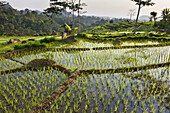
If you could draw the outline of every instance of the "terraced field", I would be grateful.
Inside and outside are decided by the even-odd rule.
[[[23,112],[21,113],[30,112],[30,113],[37,112],[41,113],[50,112],[65,112],[69,113],[74,112],[74,113],[87,112],[96,112],[100,113],[104,112],[108,113],[113,112],[136,112],[141,113],[143,112],[166,113],[170,112],[170,68],[169,70],[170,62],[170,46],[165,46],[151,47],[152,44],[148,47],[142,44],[141,47],[127,47],[123,46],[116,48],[104,48],[106,45],[93,46],[93,43],[89,48],[89,42],[80,42],[80,46],[73,45],[69,47],[60,49],[54,48],[42,51],[32,50],[13,53],[8,53],[5,55],[1,55],[0,60],[0,85],[1,83],[0,92],[0,112],[4,113],[9,112]],[[31,65],[27,65],[32,61],[37,59],[40,59],[40,64],[47,63],[43,61],[47,58],[49,62],[53,61],[56,63],[44,66],[36,66],[39,64]],[[110,44],[106,47],[112,47]]]

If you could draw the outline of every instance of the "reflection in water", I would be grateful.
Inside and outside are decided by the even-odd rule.
[[[102,47],[106,47],[121,46],[128,46],[143,45],[152,45],[159,44],[159,42],[151,41],[144,41],[146,42],[140,41],[124,41],[120,40],[116,41],[103,41],[105,42],[97,41],[92,41],[80,40],[79,42],[73,45],[68,46],[68,47],[75,48],[89,48]]]
[[[155,45],[160,43],[158,42],[154,42],[150,41],[142,43],[140,42],[132,42],[126,41],[122,43],[121,46],[129,46],[142,45]]]
[[[93,42],[91,40],[91,42],[80,40],[79,42],[74,45],[69,46],[69,47],[74,48],[87,48],[100,47],[111,47],[114,45],[111,43],[95,42],[97,41]]]
[[[117,68],[127,67],[138,66],[146,65],[151,64],[155,64],[168,62],[170,55],[170,46],[166,46],[168,47],[157,47],[142,49],[138,48],[132,49],[126,49],[106,50],[96,50],[98,51],[92,50],[88,51],[68,52],[47,52],[53,54],[54,58],[53,60],[57,62],[56,63],[72,69],[77,69],[75,68],[82,69],[91,69],[93,68],[98,69]],[[41,54],[36,54],[38,55],[33,55],[25,56],[22,58],[15,58],[18,60],[22,62],[27,63],[31,61],[29,60],[33,60],[37,58],[43,58],[43,55]]]

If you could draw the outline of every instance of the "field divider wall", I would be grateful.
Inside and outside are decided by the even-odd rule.
[[[60,86],[51,94],[45,99],[42,101],[31,111],[28,113],[40,113],[42,112],[52,104],[55,100],[61,96],[61,94],[65,92],[74,82],[77,78],[83,74],[94,74],[111,73],[118,73],[129,72],[133,72],[143,70],[152,69],[162,67],[170,66],[170,62],[166,63],[165,63],[149,65],[138,67],[123,68],[111,69],[98,69],[82,70],[77,70],[69,76],[69,78],[65,80],[63,84]],[[157,82],[157,81],[153,79],[149,76],[145,76],[149,78],[147,79],[154,81],[152,82]],[[133,76],[135,77],[128,75],[130,76],[125,76],[127,77],[138,78],[138,76]]]
[[[74,82],[78,77],[79,77],[80,73],[78,70],[76,71],[69,76],[69,78],[68,78],[64,81],[62,85],[61,85],[54,91],[45,99],[38,104],[38,105],[34,107],[32,111],[28,112],[29,113],[41,113],[47,108],[58,98],[63,94],[61,93],[64,93]]]
[[[1,71],[0,70],[0,75],[4,74],[8,74],[17,72],[30,71],[37,71],[43,68],[32,67],[28,66],[24,66],[19,68],[9,70]],[[68,69],[61,65],[55,65],[53,66],[45,67],[45,70],[48,70],[52,68],[55,69],[57,68],[57,71],[60,71],[67,75],[70,75],[71,73],[71,69]]]
[[[154,64],[142,66],[132,67],[125,68],[127,67],[112,69],[94,69],[84,70],[80,70],[80,73],[87,74],[99,74],[110,73],[114,72],[115,73],[120,73],[129,72],[133,72],[142,70],[153,69],[157,68],[162,67],[170,66],[170,62],[165,63],[155,64]]]
[[[112,69],[94,69],[84,70],[80,70],[80,73],[87,74],[97,74],[110,73],[114,72],[115,73],[133,72],[142,70],[151,69],[162,67],[170,66],[170,62],[168,62],[166,63],[154,64],[142,66],[132,67],[128,67],[127,69],[127,67]],[[24,67],[9,70],[1,71],[0,70],[0,75],[5,74],[13,73],[18,72],[27,71],[31,70],[32,71],[36,71],[40,69],[41,69],[41,68],[26,66],[22,66]],[[57,69],[65,74],[69,74],[67,75],[71,74],[71,69],[68,69],[61,65],[55,65],[51,66],[48,66],[54,69],[57,68]],[[46,67],[46,71],[47,70],[50,68]]]
[[[18,60],[8,57],[3,57],[5,58],[13,61],[19,63],[23,65],[24,65],[26,64]]]
[[[102,50],[115,49],[126,49],[139,48],[146,48],[155,47],[159,47],[170,46],[170,43],[166,43],[168,44],[161,44],[147,45],[142,45],[128,46],[119,46],[115,47],[117,46],[113,47],[101,47],[91,48],[94,50]]]

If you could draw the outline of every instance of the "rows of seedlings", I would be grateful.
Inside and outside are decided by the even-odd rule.
[[[66,92],[61,95],[61,97],[55,100],[52,105],[47,108],[44,112],[48,112],[77,113],[83,112],[88,113],[94,112],[99,113],[106,112],[104,113],[119,112],[134,112],[141,113],[145,112],[162,113],[168,113],[170,108],[170,103],[169,99],[170,95],[170,90],[169,88],[170,84],[169,78],[170,72],[170,68],[164,67],[166,68],[161,68],[150,70],[145,70],[133,73],[127,73],[129,72],[121,73],[99,74],[84,75],[75,81],[75,82]],[[130,75],[136,75],[140,78],[127,77]],[[152,79],[147,80],[150,75]]]
[[[110,47],[125,46],[134,46],[139,45],[137,46],[152,45],[157,45],[160,43],[157,41],[148,41],[150,40],[143,41],[145,40],[139,41],[131,41],[127,40],[129,41],[124,41],[120,39],[121,40],[113,41],[92,41],[84,39],[81,39],[79,42],[73,45],[67,46],[70,48],[94,48],[101,47],[99,48],[106,47]]]
[[[58,71],[51,68],[52,69],[45,70],[45,68],[38,70],[37,72],[33,71],[18,72],[10,74],[5,74],[1,75],[0,82],[1,86],[0,87],[0,111],[1,113],[12,112],[16,112],[16,113],[20,112],[24,113],[31,110],[31,109],[44,99],[50,94],[64,82],[68,77],[64,74]]]
[[[141,66],[151,64],[156,64],[169,62],[170,51],[169,46],[165,47],[146,48],[124,49],[106,50],[102,50],[94,51],[96,50],[84,51],[70,51],[72,52],[64,51],[49,52],[45,53],[50,58],[52,58],[55,62],[56,60],[56,64],[62,65],[69,68],[74,69],[78,68],[79,69],[96,69],[121,68],[128,67]],[[39,54],[35,55],[31,55],[25,56],[21,58],[16,58],[16,60],[18,60],[22,62],[27,63],[31,60],[38,58],[44,58],[44,55],[42,54]]]
[[[13,69],[23,66],[22,64],[16,62],[9,59],[2,59],[4,60],[0,60],[0,71]]]
[[[114,74],[116,73],[104,74],[95,74],[84,75],[79,79],[57,100],[45,111],[50,112],[103,112],[115,112],[135,112],[137,111],[142,112],[146,111],[147,112],[168,112],[170,104],[169,99],[169,79],[170,71],[168,67],[160,68],[153,70],[138,71],[137,73],[127,73],[129,72]],[[141,66],[150,64],[154,64],[165,63],[170,61],[170,51],[169,46],[165,47],[153,48],[138,49],[140,48],[128,49],[104,50],[76,51],[59,51],[36,54],[35,51],[33,53],[29,52],[22,52],[14,54],[14,56],[25,56],[20,58],[15,57],[15,60],[26,63],[26,64],[32,60],[37,59],[45,58],[49,59],[53,59],[56,63],[75,70],[80,69],[110,69],[124,68],[136,66]],[[0,112],[25,112],[29,111],[40,102],[43,100],[63,83],[67,78],[67,76],[53,68],[48,69],[48,71],[44,68],[37,71],[32,71],[28,70],[23,72],[18,72],[11,74],[3,74],[0,79],[1,85],[0,92],[2,92],[0,95],[1,99],[0,104]],[[17,66],[15,67],[16,62],[6,59],[8,60],[2,60],[2,70],[17,68]],[[18,66],[22,66],[20,63]]]
[[[113,45],[113,43],[111,43],[105,42],[107,43],[103,42],[92,42],[94,41],[91,42],[87,40],[80,40],[79,42],[73,45],[67,46],[70,48],[88,48],[101,47],[112,47]]]

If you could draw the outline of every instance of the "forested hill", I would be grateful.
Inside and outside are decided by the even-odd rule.
[[[61,30],[60,25],[63,25],[64,23],[64,17],[61,15],[56,15],[53,17],[53,21],[50,21],[48,17],[42,14],[42,13],[40,14],[35,11],[31,11],[27,9],[19,11],[14,9],[8,8],[2,8],[1,6],[0,11],[0,35],[6,35],[10,36],[13,35],[17,36],[28,35],[41,34],[50,33],[54,30],[60,32]],[[81,29],[87,28],[88,27],[93,23],[101,20],[101,18],[92,16],[81,16],[80,21],[81,21],[80,25]],[[77,21],[77,17],[75,17],[75,23],[79,23]],[[75,26],[79,26],[77,25],[75,24]],[[70,19],[71,21],[71,16]]]
[[[32,11],[28,9],[18,11],[18,10],[10,8],[6,8],[0,7],[0,35],[14,36],[12,35],[19,36],[31,35],[40,34],[48,34],[52,33],[53,30],[60,32],[62,28],[60,26],[64,24],[64,15],[54,15],[52,19],[54,21],[51,21],[49,17],[46,16],[42,13],[36,11]],[[82,30],[91,27],[99,26],[104,24],[108,22],[108,20],[100,17],[90,16],[80,16],[80,30]],[[78,18],[79,17],[75,16],[75,20],[74,27],[78,27]],[[68,19],[65,21],[69,22],[70,25],[72,18],[71,14],[70,17],[65,18]],[[115,17],[114,22],[120,22],[123,20],[121,19],[116,19]]]

